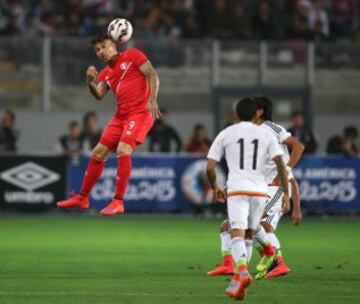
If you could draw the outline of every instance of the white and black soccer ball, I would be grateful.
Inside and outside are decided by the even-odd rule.
[[[123,43],[127,42],[132,36],[133,32],[133,28],[130,22],[127,20],[123,18],[117,18],[113,20],[112,20],[108,26],[108,33],[114,40],[118,42]]]

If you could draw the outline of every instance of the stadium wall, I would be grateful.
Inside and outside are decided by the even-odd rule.
[[[59,152],[56,146],[59,136],[66,133],[69,122],[73,120],[77,120],[81,122],[84,112],[57,112],[45,114],[38,112],[20,111],[16,113],[17,115],[17,127],[20,131],[19,146],[19,153],[26,153],[28,152],[39,153]],[[330,136],[341,133],[344,127],[350,125],[356,125],[360,130],[360,122],[357,115],[316,115],[314,122],[314,130],[320,145],[318,153],[324,153],[326,148],[327,141]],[[168,121],[179,133],[184,143],[190,135],[194,125],[198,123],[204,124],[208,130],[208,134],[212,137],[213,123],[213,116],[210,111],[204,112],[169,112]],[[101,111],[98,115],[100,126],[103,128],[113,113]],[[138,152],[143,152],[147,150],[147,142],[138,149]],[[289,126],[289,121],[281,121],[285,126]],[[229,119],[232,117],[228,114]]]

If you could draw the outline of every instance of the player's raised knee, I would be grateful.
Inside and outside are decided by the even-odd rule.
[[[92,152],[92,156],[97,159],[100,160],[104,160],[107,156],[109,152],[109,149],[105,146],[102,144],[98,143],[94,148]]]
[[[116,152],[118,156],[127,155],[131,155],[133,151],[133,145],[128,144],[130,143],[120,142],[117,148],[117,150]]]

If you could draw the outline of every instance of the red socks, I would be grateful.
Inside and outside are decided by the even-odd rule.
[[[80,191],[80,195],[85,196],[87,197],[96,183],[99,178],[100,177],[104,167],[105,167],[106,161],[102,160],[99,160],[94,157],[91,157],[89,162],[88,165],[87,169],[83,178],[82,186]]]
[[[116,180],[115,193],[114,198],[116,199],[123,200],[124,194],[125,194],[128,183],[129,178],[131,173],[132,165],[131,155],[121,155],[118,159],[117,177]]]
[[[269,244],[265,246],[264,247],[264,254],[268,256],[270,256],[275,255],[275,251],[274,247],[270,244]]]
[[[232,255],[227,255],[227,254],[223,256],[223,264],[228,266],[229,264],[229,266],[233,265],[233,259]]]
[[[126,190],[132,167],[131,155],[123,155],[118,158],[117,180],[116,178],[115,194],[114,198],[123,200],[124,195]],[[101,175],[106,163],[105,161],[100,161],[93,157],[91,157],[86,171],[84,176],[82,185],[80,195],[87,197],[91,191],[93,187]]]
[[[239,268],[240,269],[238,269],[240,274],[244,272],[247,272],[248,270],[248,266],[246,265],[240,265]]]

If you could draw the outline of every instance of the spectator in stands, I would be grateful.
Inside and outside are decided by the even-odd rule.
[[[312,8],[312,4],[310,0],[298,0],[295,5],[295,9],[296,15],[307,18],[306,19],[307,21],[309,14],[309,13]]]
[[[8,36],[20,34],[20,30],[17,23],[17,18],[15,15],[11,15],[13,16],[8,17],[7,21],[4,27],[0,29],[0,35]]]
[[[231,14],[229,3],[227,0],[213,0],[211,5],[208,10],[207,18],[206,23],[207,21],[208,34],[212,37],[222,39],[227,39],[231,38],[232,34],[232,30],[231,25],[229,18]]]
[[[237,2],[239,3],[236,3],[233,9],[232,26],[234,33],[235,37],[239,39],[248,39],[251,35],[250,20],[250,16],[249,12],[246,11],[246,7],[245,6],[242,2]]]
[[[81,131],[79,122],[75,121],[73,121],[69,123],[68,134],[64,135],[59,138],[59,143],[63,154],[67,156],[76,158],[78,157],[82,154],[83,150],[83,142],[81,138]]]
[[[309,40],[313,38],[314,37],[314,33],[308,29],[307,22],[307,18],[303,16],[299,15],[298,15],[296,16],[295,16],[291,23],[290,27],[289,27],[287,35],[289,39],[300,40]]]
[[[261,1],[258,7],[257,11],[252,20],[255,37],[259,39],[270,39],[274,38],[275,33],[274,22],[274,18],[271,9],[270,4],[266,1],[262,0],[264,1]]]
[[[339,37],[344,36],[348,37],[351,33],[353,29],[354,21],[356,14],[358,14],[356,5],[359,4],[359,0],[332,0],[331,3],[332,15],[332,19],[331,26],[334,32],[335,36]]]
[[[40,32],[40,30],[38,22],[33,14],[28,14],[25,19],[25,25],[22,30],[22,35],[27,38],[34,38],[39,36]]]
[[[345,38],[349,39],[354,36],[354,30],[358,24],[356,20],[359,15],[359,0],[353,0],[261,0],[149,0],[145,1],[123,0],[106,0],[62,1],[40,0],[36,1],[8,0],[0,0],[0,34],[7,35],[17,35],[21,33],[26,36],[32,36],[36,32],[38,36],[47,35],[93,35],[103,31],[110,20],[116,16],[123,16],[128,18],[134,23],[136,30],[134,34],[138,37],[177,37],[200,38],[212,37],[222,39],[262,39],[289,38],[284,31],[290,25],[302,27],[305,18],[307,28],[312,31],[316,39],[329,39],[330,33],[329,16],[331,16],[331,29],[334,33],[335,38]],[[132,20],[131,16],[136,16],[136,20]],[[27,23],[33,24],[27,29]],[[29,15],[35,17],[26,19]],[[29,29],[29,35],[25,33]]]
[[[135,5],[133,0],[115,0],[117,1],[113,1],[114,9],[113,8],[114,15],[121,16],[122,16],[125,18],[129,18],[134,15],[134,7]]]
[[[0,127],[0,152],[15,152],[17,149],[16,143],[18,138],[18,132],[15,128],[15,119],[16,119],[15,115],[12,111],[8,110],[6,110],[2,118],[2,119]]]
[[[315,0],[309,12],[308,19],[308,23],[310,30],[312,30],[318,38],[320,38],[324,39],[328,37],[330,32],[329,27],[329,20],[328,15],[324,8],[323,7],[323,1],[321,0]]]
[[[174,152],[180,152],[182,147],[182,142],[176,130],[166,122],[167,113],[168,114],[166,109],[161,109],[162,115],[160,119],[156,120],[149,134],[149,152],[172,152],[172,144],[175,144]]]
[[[358,147],[355,143],[355,141],[358,137],[358,131],[356,127],[352,126],[347,126],[344,130],[342,135],[337,135],[330,138],[327,144],[327,148],[326,150],[328,154],[333,154],[342,155],[348,157],[357,157],[359,153]]]
[[[103,131],[99,128],[96,114],[92,111],[91,111],[87,113],[86,113],[83,118],[83,128],[81,134],[81,139],[83,143],[83,146],[84,150],[88,150],[89,151],[93,149],[96,146],[100,139],[102,132]]]
[[[314,135],[312,131],[309,127],[306,126],[304,119],[303,113],[299,111],[294,111],[292,115],[292,125],[288,130],[291,134],[293,136],[297,139],[304,144],[305,148],[304,153],[315,153],[318,146],[317,142]]]
[[[201,124],[198,124],[194,126],[193,132],[188,141],[185,147],[186,152],[203,154],[206,155],[211,145],[211,141],[210,140],[207,136],[205,126]]]

